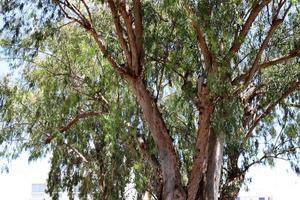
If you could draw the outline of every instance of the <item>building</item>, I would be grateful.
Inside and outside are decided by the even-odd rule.
[[[268,196],[240,196],[242,197],[238,197],[237,200],[273,200],[273,198]]]
[[[46,192],[47,187],[46,184],[40,183],[34,183],[36,184],[32,184],[31,189],[31,196],[30,200],[52,200]],[[69,199],[66,193],[59,193],[59,199],[62,200],[67,200]],[[78,200],[78,190],[75,194],[75,200]]]
[[[31,189],[31,199],[29,200],[46,200],[50,199],[48,195],[46,193],[46,185],[44,184],[32,184]]]

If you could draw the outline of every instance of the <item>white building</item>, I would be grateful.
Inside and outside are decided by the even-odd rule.
[[[51,200],[51,199],[47,193],[46,195],[46,191],[47,187],[46,184],[40,183],[34,183],[36,184],[32,184],[31,189],[31,196],[30,200]],[[66,193],[60,193],[59,195],[59,199],[62,200],[67,200],[69,199]],[[75,200],[78,200],[78,194],[77,196],[75,192]]]
[[[242,197],[238,197],[237,200],[273,200],[273,198],[268,196],[240,196]]]

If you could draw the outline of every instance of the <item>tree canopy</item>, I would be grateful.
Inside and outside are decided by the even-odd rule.
[[[173,1],[105,0],[47,0],[29,1],[17,0],[11,1],[5,0],[0,3],[1,17],[1,49],[10,62],[13,73],[1,79],[0,98],[0,116],[1,120],[0,143],[0,155],[8,160],[15,159],[24,151],[29,151],[31,161],[51,154],[51,167],[48,179],[48,191],[53,199],[59,199],[58,191],[68,191],[71,200],[75,189],[79,188],[81,199],[125,199],[128,183],[133,183],[139,197],[146,192],[150,193],[153,199],[235,199],[241,186],[247,183],[244,176],[251,166],[258,164],[273,165],[275,159],[288,160],[295,171],[299,173],[300,123],[300,3],[296,0],[225,0],[194,1],[180,0]]]

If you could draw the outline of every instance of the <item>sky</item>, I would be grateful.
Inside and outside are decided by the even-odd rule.
[[[248,174],[248,177],[252,177],[252,181],[249,185],[249,191],[247,192],[242,189],[239,196],[269,196],[273,197],[273,200],[300,200],[300,177],[295,174],[289,167],[289,164],[285,161],[276,161],[276,166],[272,168],[261,166],[256,166],[251,169]],[[28,163],[28,155],[25,151],[17,160],[11,162],[9,166],[10,170],[8,174],[0,174],[0,200],[29,200],[31,193],[31,184],[36,183],[46,183],[47,173],[49,170],[49,158],[44,159]],[[6,62],[0,60],[0,77],[9,72],[8,66]],[[0,166],[4,161],[0,159]]]

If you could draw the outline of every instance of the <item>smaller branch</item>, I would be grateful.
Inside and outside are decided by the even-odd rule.
[[[280,156],[291,151],[295,151],[299,149],[300,149],[300,147],[290,147],[292,148],[285,149],[275,154],[274,153],[269,154],[265,154],[259,159],[251,163],[245,167],[244,171],[246,171],[252,166],[256,164],[257,164],[261,163],[264,159],[271,158],[277,159],[288,160],[288,159],[282,157],[278,157]],[[274,148],[273,150],[275,150]]]
[[[67,0],[66,2],[58,1],[58,4],[65,15],[68,18],[75,21],[88,31],[92,36],[95,40],[103,55],[109,62],[112,66],[115,71],[123,78],[129,78],[129,74],[126,68],[121,67],[115,59],[112,54],[108,52],[107,48],[103,40],[97,32],[92,25],[90,21],[87,20],[85,16],[81,14],[76,7],[74,8]],[[66,11],[62,5],[63,5],[68,8],[76,14],[80,19],[75,18],[70,16]]]
[[[71,145],[67,143],[64,143],[67,147],[71,149],[75,154],[81,158],[83,162],[88,163],[88,161],[86,157],[75,148]]]
[[[120,6],[120,12],[124,20],[128,35],[129,42],[131,53],[132,51],[131,56],[132,66],[130,66],[138,76],[139,70],[139,60],[137,48],[136,42],[136,38],[135,34],[133,30],[133,25],[132,27],[133,20],[130,14],[130,13],[127,12],[125,2],[121,2],[119,6]]]
[[[284,130],[287,125],[288,120],[287,119],[287,112],[285,112],[284,121],[284,123],[281,127],[281,129],[275,140],[274,146],[275,145],[276,147],[276,145],[279,140],[279,139],[284,132]]]
[[[261,69],[278,64],[279,64],[288,60],[294,58],[298,56],[300,56],[300,51],[298,50],[292,50],[290,53],[284,56],[277,58],[271,60],[263,63],[259,65],[260,70]]]
[[[91,24],[93,24],[92,16],[89,8],[86,2],[84,1],[86,0],[81,0],[83,3],[88,14]]]
[[[266,108],[264,112],[255,119],[252,126],[251,126],[246,134],[245,139],[246,140],[248,140],[252,135],[253,131],[260,121],[270,113],[275,107],[277,105],[283,100],[287,97],[292,93],[298,89],[299,89],[300,83],[300,82],[294,82],[278,99],[274,102],[269,104]]]
[[[104,57],[106,57],[113,68],[122,78],[128,78],[129,75],[126,68],[123,68],[120,66],[112,55],[112,54],[108,52],[107,48],[104,43],[104,42],[94,29],[87,29],[91,34],[93,38],[94,38]]]
[[[273,34],[275,31],[283,21],[283,19],[275,19],[272,24],[268,32],[266,37],[262,43],[258,51],[253,64],[249,71],[245,74],[241,75],[244,77],[244,81],[245,85],[249,85],[248,84],[252,78],[259,69],[259,63],[261,59],[261,57],[264,51],[267,47],[269,42],[273,35]]]
[[[68,22],[64,24],[63,24],[56,28],[57,29],[59,30],[60,29],[71,24],[76,22],[77,21],[72,20]]]
[[[67,124],[63,126],[60,127],[59,130],[61,133],[67,131],[69,129],[78,122],[82,119],[94,116],[98,116],[102,113],[100,112],[96,112],[93,111],[89,112],[85,112],[81,113],[74,118]]]
[[[291,7],[291,3],[288,7],[284,12],[283,16],[279,19],[278,17],[279,13],[285,2],[286,1],[281,1],[283,2],[280,2],[278,7],[275,12],[276,12],[274,16],[273,17],[271,26],[268,32],[257,53],[253,64],[249,71],[245,74],[241,75],[244,80],[244,85],[247,86],[256,73],[256,72],[260,70],[261,65],[259,65],[262,55],[265,50],[268,46],[268,44],[272,37],[274,33],[277,29],[283,22],[287,14]]]
[[[197,36],[197,40],[199,48],[200,48],[204,58],[204,62],[207,70],[210,69],[212,62],[212,57],[211,52],[210,52],[207,44],[205,40],[204,32],[198,23],[195,19],[195,14],[192,8],[188,6],[186,6],[186,8],[189,13],[192,17],[192,25],[195,31]]]
[[[157,92],[156,96],[156,100],[158,100],[160,93],[160,92],[162,88],[162,80],[164,75],[165,65],[162,65],[162,71],[160,75],[160,76],[161,77],[157,77],[156,84]],[[159,74],[157,75],[159,76]]]
[[[60,8],[66,17],[71,20],[75,21],[79,24],[83,26],[84,26],[82,22],[83,21],[81,21],[78,19],[74,17],[71,17],[67,12],[63,6],[62,7],[61,3],[66,6],[66,5],[61,2],[58,3],[58,4]]]
[[[86,163],[88,163],[88,161],[85,156],[81,153],[75,148],[71,145],[65,142],[62,143],[65,145],[69,148],[76,154]],[[46,137],[46,141],[45,139],[44,144],[48,144],[53,140],[54,136],[46,132],[42,131],[42,134]]]
[[[86,18],[76,6],[68,1],[69,0],[64,1],[66,2],[60,1],[58,2],[63,5],[69,9],[78,17],[79,17],[79,18],[83,24],[87,21],[89,21]]]
[[[286,104],[287,106],[294,107],[300,109],[300,104]]]

